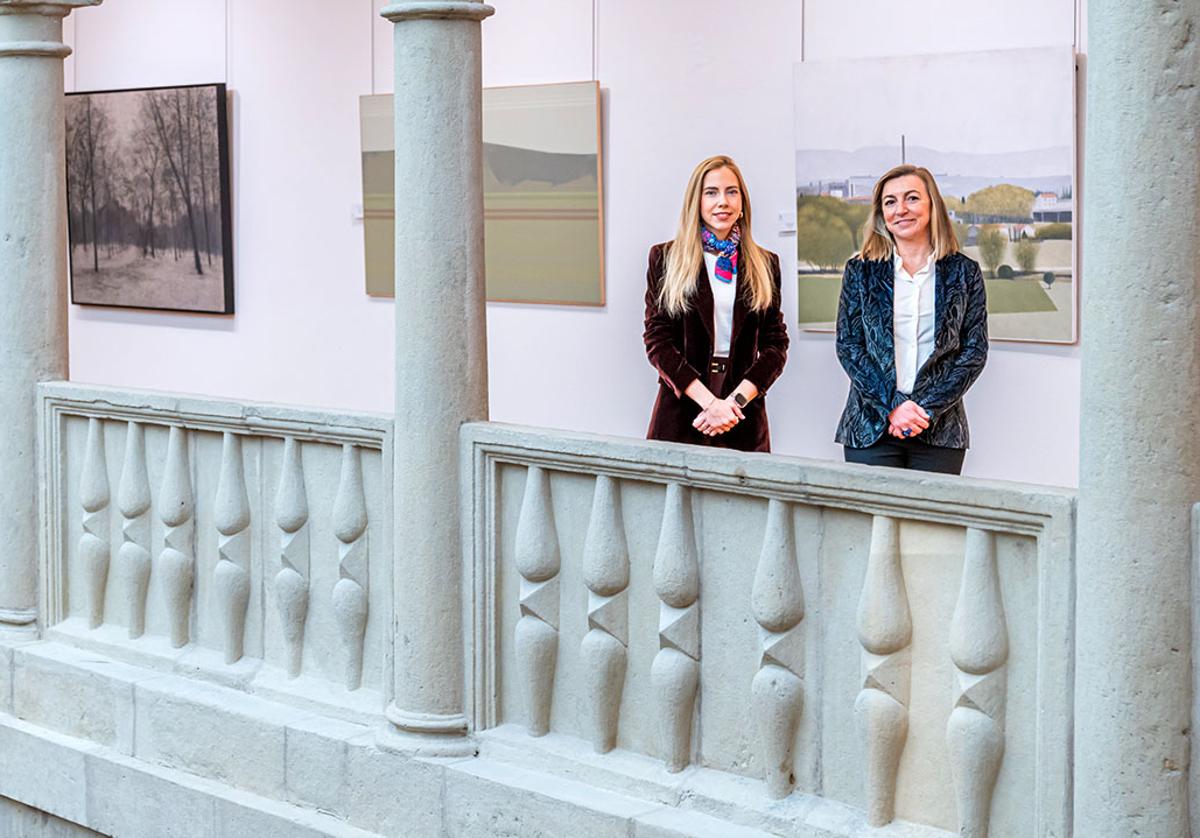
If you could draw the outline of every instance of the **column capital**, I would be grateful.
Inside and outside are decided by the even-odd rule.
[[[398,23],[412,19],[463,19],[479,21],[494,14],[494,8],[478,0],[401,0],[385,7],[380,11],[381,16],[394,23]]]
[[[33,15],[62,18],[70,14],[74,9],[83,7],[98,6],[103,0],[0,0],[0,15]]]

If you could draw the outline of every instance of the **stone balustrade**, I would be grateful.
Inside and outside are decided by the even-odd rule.
[[[45,637],[91,648],[132,664],[192,676],[355,720],[376,720],[385,706],[391,609],[390,493],[389,418],[337,414],[55,383],[41,386],[45,545],[41,610]]]
[[[1069,834],[1074,498],[1057,490],[630,441],[478,424],[464,428],[465,509],[472,527],[467,628],[474,664],[469,690],[473,725],[484,745],[571,765],[571,776],[613,787],[687,799],[689,805],[736,821],[749,804],[759,825],[793,834],[843,834],[900,820],[912,835],[1028,835]]]
[[[437,769],[444,782],[464,792],[488,776],[559,794],[557,782],[620,802],[606,818],[652,806],[655,818],[706,818],[776,834],[852,837],[889,824],[890,835],[1070,835],[1074,552],[1074,496],[1051,489],[481,423],[464,425],[461,435],[463,555],[463,596],[465,716],[475,756]],[[387,832],[388,817],[415,804],[403,795],[365,815],[307,775],[333,758],[417,778],[425,764],[382,746],[396,664],[390,639],[405,562],[391,550],[391,426],[385,418],[53,383],[40,386],[44,551],[39,585],[42,640],[10,656],[14,714],[48,728],[207,777],[237,776],[236,785],[274,796],[283,777],[289,801]],[[105,690],[119,697],[109,724],[40,705],[32,681],[50,671],[84,697]],[[253,772],[185,719],[202,708],[219,708],[226,724],[265,744]],[[125,681],[144,699],[129,700]]]

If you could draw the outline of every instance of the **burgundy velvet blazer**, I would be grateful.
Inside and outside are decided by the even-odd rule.
[[[763,312],[753,311],[745,304],[740,273],[732,321],[729,370],[720,397],[726,397],[744,378],[753,382],[760,394],[746,406],[744,419],[728,432],[709,438],[691,426],[700,409],[683,391],[699,377],[707,384],[714,343],[714,303],[706,266],[702,265],[688,309],[680,316],[672,316],[658,306],[658,296],[665,269],[666,242],[650,248],[645,302],[644,341],[649,361],[658,372],[660,385],[646,438],[729,448],[746,451],[770,451],[770,437],[764,395],[783,370],[789,341],[780,306],[780,273],[778,256],[769,252],[774,294],[772,305]]]

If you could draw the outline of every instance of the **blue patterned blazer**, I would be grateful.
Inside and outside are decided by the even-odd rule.
[[[894,270],[892,259],[865,261],[856,256],[847,263],[843,276],[836,329],[837,357],[851,380],[846,405],[837,429],[835,441],[851,448],[865,448],[877,442],[887,431],[889,413],[909,397],[931,415],[930,427],[915,439],[937,446],[965,449],[969,446],[969,430],[962,397],[984,368],[989,345],[984,281],[978,263],[958,252],[935,262],[935,344],[930,358],[919,368],[911,396],[897,392],[893,330]]]

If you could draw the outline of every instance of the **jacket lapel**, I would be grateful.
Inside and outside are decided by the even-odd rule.
[[[714,321],[714,300],[708,275],[706,263],[702,260],[699,274],[697,279],[696,298],[696,311],[702,322],[709,339],[709,350],[711,356],[715,346]]]
[[[868,287],[875,314],[878,319],[877,329],[882,356],[890,359],[892,373],[894,378],[894,266],[891,259],[866,261],[869,282]]]
[[[955,291],[958,280],[957,274],[950,258],[944,258],[935,264],[935,331],[934,354],[945,347],[949,333],[949,323],[946,315],[951,295]]]

